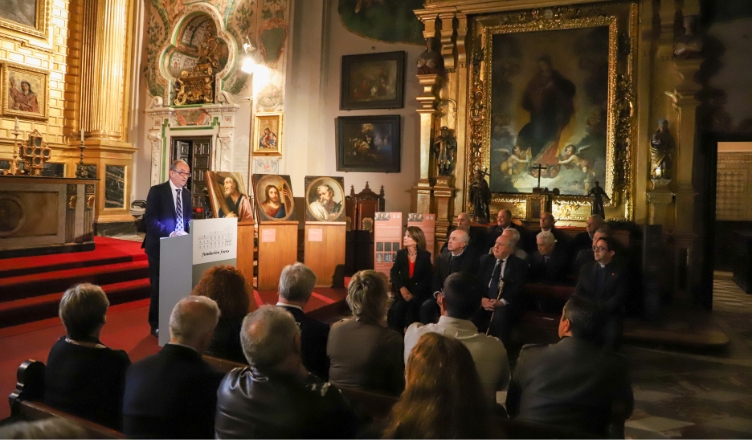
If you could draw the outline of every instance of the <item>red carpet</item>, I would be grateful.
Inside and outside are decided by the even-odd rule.
[[[10,416],[10,409],[6,398],[15,388],[17,367],[29,358],[45,362],[50,348],[65,331],[58,317],[0,329],[0,420]],[[131,361],[135,362],[158,351],[157,339],[149,335],[149,327],[147,320],[149,299],[111,306],[107,314],[107,323],[102,330],[101,339],[104,344],[113,348],[125,350],[129,354]],[[346,293],[346,289],[336,289],[316,288],[305,310],[313,316],[322,320],[335,315],[342,308]],[[257,304],[275,304],[278,299],[275,291],[253,292]]]
[[[96,250],[87,252],[66,253],[34,257],[23,257],[0,260],[0,328],[16,325],[56,316],[59,301],[64,291],[72,285],[83,282],[89,282],[101,285],[107,294],[112,305],[145,298],[149,296],[148,262],[139,242],[103,237],[95,237]]]

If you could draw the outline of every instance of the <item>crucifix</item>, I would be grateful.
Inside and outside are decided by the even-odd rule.
[[[537,188],[540,189],[541,170],[546,170],[549,168],[544,166],[542,166],[539,162],[536,166],[532,166],[531,169],[533,170],[537,170],[538,172],[538,177],[537,175],[538,183]]]

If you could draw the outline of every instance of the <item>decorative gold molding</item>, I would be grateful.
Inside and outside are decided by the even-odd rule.
[[[49,40],[49,29],[50,15],[53,0],[31,0],[36,1],[36,9],[35,26],[29,26],[4,18],[0,17],[0,29],[13,31],[15,33],[19,33],[46,40]],[[5,31],[0,33],[5,37]],[[15,37],[12,33],[8,36]],[[30,0],[24,0],[26,3]]]

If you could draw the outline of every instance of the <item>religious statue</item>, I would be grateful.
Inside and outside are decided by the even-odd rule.
[[[651,145],[651,178],[658,179],[672,179],[672,158],[676,145],[674,140],[668,129],[668,121],[661,118],[658,122],[659,128],[652,136],[650,141]]]
[[[592,215],[598,214],[605,219],[605,214],[603,198],[607,201],[611,201],[603,188],[599,186],[599,181],[594,181],[594,187],[588,191],[588,195],[593,197],[591,212]]]
[[[477,223],[488,224],[490,216],[489,207],[491,199],[491,194],[489,186],[485,179],[487,172],[478,168],[475,173],[474,179],[470,187],[470,197],[473,203],[474,209],[474,218]]]
[[[435,157],[439,175],[444,176],[450,176],[454,168],[456,149],[457,151],[457,143],[454,137],[449,132],[448,127],[445,126],[441,128],[440,134],[436,139],[433,145],[433,152]]]
[[[685,32],[684,34],[676,38],[674,44],[674,54],[676,58],[683,59],[688,59],[697,57],[702,53],[704,44],[702,35],[695,32],[696,16],[692,15],[684,16],[683,24]]]
[[[443,59],[438,52],[433,51],[433,38],[426,38],[426,50],[419,57],[417,62],[418,74],[439,74],[443,69]]]

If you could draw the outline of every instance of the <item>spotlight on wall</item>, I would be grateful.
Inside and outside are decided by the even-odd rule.
[[[246,36],[243,46],[242,46],[245,54],[242,61],[241,70],[245,73],[250,74],[254,73],[256,63],[255,62],[252,53],[256,50],[250,42],[250,41]]]

